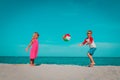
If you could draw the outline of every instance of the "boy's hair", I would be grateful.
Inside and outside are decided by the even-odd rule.
[[[88,30],[87,33],[90,32],[91,32],[92,35],[92,31],[90,30]]]
[[[37,32],[35,32],[34,31],[35,35],[36,33],[39,38],[39,33]]]

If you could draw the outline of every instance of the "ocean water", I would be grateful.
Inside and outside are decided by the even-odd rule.
[[[89,63],[89,58],[85,57],[39,57],[35,59],[35,64],[50,64],[65,65],[74,65],[87,66]],[[96,66],[110,66],[108,65],[116,66],[120,66],[120,57],[94,57],[95,63],[96,61]],[[0,59],[0,63],[5,64],[29,64],[29,57],[20,57],[6,56],[8,57],[4,56],[1,56]]]

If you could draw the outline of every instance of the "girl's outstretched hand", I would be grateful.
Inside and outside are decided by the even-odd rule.
[[[28,48],[26,48],[26,52],[28,52]]]

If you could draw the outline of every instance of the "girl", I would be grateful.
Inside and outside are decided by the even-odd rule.
[[[32,45],[32,47],[30,51],[30,65],[33,66],[34,66],[34,59],[37,57],[39,44],[37,38],[38,40],[39,35],[38,32],[34,32],[32,39],[30,43],[26,49],[27,52],[28,50]]]

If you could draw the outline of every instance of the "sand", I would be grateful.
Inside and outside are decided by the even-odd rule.
[[[96,66],[91,68],[89,67],[84,66],[70,65],[55,65],[49,64],[51,65],[43,64],[36,66],[33,67],[27,64],[0,64],[0,80],[120,80],[120,66]]]

